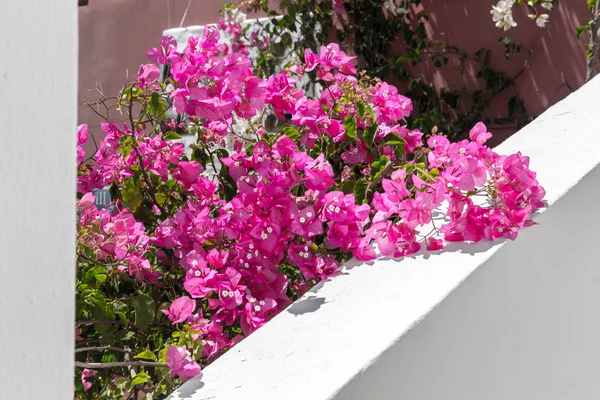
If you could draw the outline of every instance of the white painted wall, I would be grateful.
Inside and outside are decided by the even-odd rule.
[[[8,400],[70,399],[73,395],[74,291],[75,211],[75,147],[77,71],[77,5],[75,0],[3,0],[0,15],[0,119],[0,233],[0,317],[0,398]]]
[[[536,218],[540,225],[523,231],[515,242],[480,243],[475,245],[455,245],[438,254],[347,265],[343,275],[317,287],[206,369],[200,377],[189,381],[173,394],[172,399],[253,400],[335,399],[340,400],[531,400],[600,399],[600,263],[597,252],[600,233],[595,225],[600,219],[600,104],[597,98],[600,91],[600,76],[553,107],[497,149],[501,154],[520,150],[531,157],[531,166],[547,190],[548,209]]]

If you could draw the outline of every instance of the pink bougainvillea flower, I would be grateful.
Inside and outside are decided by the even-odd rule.
[[[305,71],[309,72],[314,70],[318,65],[319,61],[319,56],[311,51],[310,49],[305,49],[304,55],[305,67]]]
[[[192,359],[191,354],[184,345],[180,347],[170,346],[166,354],[166,363],[170,369],[169,373],[172,375],[179,375],[184,381],[201,373],[200,365]]]
[[[183,322],[187,320],[189,316],[191,316],[195,309],[196,305],[196,301],[186,296],[182,296],[174,300],[171,304],[168,310],[162,310],[163,313],[168,316],[169,320],[174,324]]]
[[[138,73],[137,80],[137,85],[143,89],[148,87],[158,81],[160,74],[160,69],[153,64],[144,64],[140,66]]]
[[[88,391],[92,386],[93,384],[90,382],[86,380],[97,374],[97,371],[84,368],[81,374],[81,381],[83,385],[84,391]]]
[[[291,230],[293,233],[307,237],[311,237],[319,235],[323,233],[323,223],[318,218],[317,214],[311,205],[300,210],[294,209],[291,210],[292,219],[291,226]]]
[[[88,192],[78,201],[77,206],[77,212],[82,213],[82,214],[94,208],[95,208],[95,197],[93,193],[92,192]]]
[[[332,166],[324,160],[324,154],[320,154],[318,158],[308,163],[305,167],[305,184],[307,189],[318,190],[325,190],[334,185],[335,184]]]
[[[486,141],[492,137],[491,133],[487,131],[486,125],[482,122],[478,122],[471,130],[469,133],[469,136],[472,141],[483,145]]]
[[[427,250],[431,251],[435,251],[443,249],[443,240],[432,237],[430,237],[426,239]]]
[[[150,48],[146,54],[149,59],[160,64],[166,64],[175,52],[177,45],[176,39],[171,36],[167,35],[161,39],[161,48]]]
[[[182,184],[185,188],[189,190],[193,184],[197,183],[200,173],[204,170],[203,166],[194,161],[189,162],[187,161],[181,161],[173,173],[174,177],[177,179],[178,183]]]
[[[78,126],[77,131],[77,161],[80,165],[84,160],[85,156],[85,152],[82,146],[87,142],[88,138],[88,124],[83,124]]]

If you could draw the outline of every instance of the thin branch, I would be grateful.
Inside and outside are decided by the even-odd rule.
[[[83,320],[81,321],[76,321],[75,325],[80,326],[90,325],[97,324],[120,324],[124,323],[120,320]]]
[[[560,86],[557,90],[564,86],[565,86],[571,91],[569,92],[573,92],[575,91],[572,86],[571,86],[567,80],[565,75],[564,72],[561,72],[561,77],[563,81],[563,85]]]
[[[123,262],[111,263],[107,263],[101,262],[97,260],[92,259],[80,253],[77,253],[78,256],[83,258],[92,263],[99,265],[108,267],[119,266],[129,266],[128,263]]]
[[[139,361],[117,362],[95,363],[87,363],[83,362],[75,361],[75,366],[81,368],[96,369],[100,369],[118,367],[130,367],[134,366],[157,367],[167,367],[167,363],[155,362]]]
[[[97,110],[93,107],[94,105],[98,106],[100,102],[92,103],[90,103],[82,99],[80,99],[84,101],[84,106],[88,107],[92,111],[106,122],[109,123],[111,122],[107,117],[102,114]]]
[[[131,137],[133,140],[132,147],[135,152],[137,156],[142,176],[147,186],[147,191],[153,201],[162,214],[165,214],[166,212],[156,199],[154,187],[151,183],[144,166],[143,158],[137,146],[137,140],[135,136],[136,129],[136,125],[133,118],[133,100],[129,100],[128,109],[129,118],[131,126]]]
[[[111,350],[126,353],[134,353],[130,350],[112,346],[91,346],[87,347],[75,348],[75,353],[90,351],[98,351]]]

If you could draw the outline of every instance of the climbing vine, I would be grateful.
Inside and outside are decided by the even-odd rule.
[[[251,27],[240,23],[241,10],[252,12],[264,12],[270,19],[268,23],[262,23],[261,31],[269,40],[261,40],[254,65],[260,75],[267,76],[275,71],[276,67],[291,54],[302,60],[304,48],[317,52],[320,44],[332,41],[347,44],[358,58],[358,65],[369,77],[385,79],[401,87],[413,100],[415,114],[408,122],[411,126],[424,132],[439,131],[454,140],[460,140],[475,122],[482,119],[493,98],[514,85],[514,80],[522,71],[513,77],[493,68],[490,62],[492,51],[488,49],[481,49],[471,55],[461,49],[429,38],[426,30],[430,17],[421,6],[421,0],[386,1],[376,0],[278,0],[276,9],[269,0],[248,0],[240,5],[225,4],[223,10],[227,24],[240,26],[234,38],[237,43],[246,43],[251,46],[252,41],[256,41],[256,32],[249,33]],[[465,73],[465,67],[468,63],[475,68],[477,78],[483,81],[483,88],[468,93],[436,88],[417,68],[425,62],[432,62],[437,69],[452,63],[458,63],[461,73]],[[520,127],[532,120],[519,96],[515,95],[508,101],[505,117],[490,121],[496,124],[511,124]],[[522,51],[527,51],[521,43],[516,43],[505,37],[500,37],[499,42],[504,46],[506,59]],[[309,75],[312,82],[320,82],[313,70]]]

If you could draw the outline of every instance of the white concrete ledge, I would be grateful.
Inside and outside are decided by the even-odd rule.
[[[600,312],[600,262],[597,258],[600,234],[595,225],[600,219],[600,117],[600,81],[598,77],[545,113],[497,149],[501,153],[520,151],[531,157],[531,166],[547,191],[548,208],[536,218],[540,225],[524,230],[516,241],[457,245],[437,254],[393,260],[378,260],[368,265],[351,263],[344,268],[344,274],[313,289],[294,304],[203,371],[201,376],[186,383],[173,394],[171,399],[256,400],[394,399],[417,400],[600,399]]]

